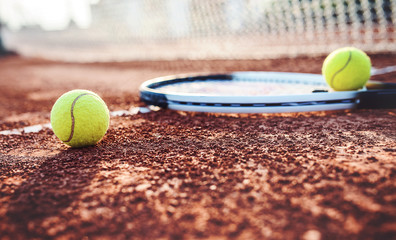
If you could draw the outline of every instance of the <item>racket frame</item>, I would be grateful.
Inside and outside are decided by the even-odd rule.
[[[231,72],[233,73],[176,75],[156,78],[145,82],[140,86],[140,99],[147,104],[175,110],[186,111],[205,112],[228,113],[265,113],[288,112],[319,111],[339,110],[356,108],[360,101],[359,97],[367,91],[366,89],[355,91],[327,91],[326,84],[321,74],[299,73],[276,72]],[[249,79],[246,81],[263,81],[273,83],[281,83],[302,84],[317,85],[319,92],[307,94],[287,95],[278,95],[274,96],[270,95],[250,96],[219,95],[175,92],[158,89],[163,86],[175,83],[212,80],[221,81],[230,81],[234,80],[243,81],[243,79]]]

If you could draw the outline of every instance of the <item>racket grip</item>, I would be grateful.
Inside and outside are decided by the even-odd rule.
[[[387,109],[396,108],[396,89],[385,89],[383,90],[368,90],[364,92],[359,93],[358,96],[358,101],[357,108],[360,109]]]

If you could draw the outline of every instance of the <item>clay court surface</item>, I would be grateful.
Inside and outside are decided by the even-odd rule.
[[[396,239],[396,109],[390,110],[360,110],[306,113],[238,115],[197,114],[164,110],[112,117],[110,127],[104,139],[96,146],[79,149],[71,149],[59,141],[50,129],[46,128],[36,133],[23,133],[19,135],[0,135],[0,239],[311,239]],[[106,102],[111,112],[145,106],[139,101],[138,88],[143,81],[156,77],[181,73],[245,71],[273,71],[319,73],[324,57],[249,61],[171,61],[82,64],[65,63],[12,56],[0,59],[0,131],[49,123],[50,110],[56,99],[66,91],[78,88],[96,91]],[[374,67],[395,65],[396,55],[380,54],[371,56]],[[376,77],[380,81],[396,82],[396,72]]]

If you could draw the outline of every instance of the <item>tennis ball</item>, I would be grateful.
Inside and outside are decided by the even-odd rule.
[[[360,50],[356,48],[351,47],[339,48],[341,49],[336,50],[328,55],[323,64],[322,73],[326,81],[330,87],[337,91],[343,91],[356,90],[364,87],[366,83],[370,77],[371,67],[371,63],[370,59],[367,54]]]
[[[72,147],[82,147],[96,144],[105,134],[108,128],[110,119],[109,115],[109,111],[104,101],[96,94],[90,91],[77,89],[68,92],[59,97],[53,106],[51,112],[51,122],[52,128],[56,136],[64,143]]]

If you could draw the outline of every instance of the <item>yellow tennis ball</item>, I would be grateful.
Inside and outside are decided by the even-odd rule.
[[[371,63],[370,59],[367,54],[360,50],[356,48],[350,47],[347,47],[336,50],[328,55],[323,64],[322,73],[326,81],[330,87],[337,91],[343,91],[356,90],[361,88],[365,86],[366,82],[369,80],[371,72]]]
[[[51,122],[52,128],[56,136],[64,143],[72,147],[81,147],[93,145],[100,141],[105,134],[108,128],[110,119],[109,115],[109,111],[104,101],[96,94],[90,91],[77,89],[70,91],[64,94],[59,98],[57,100],[51,110]]]

